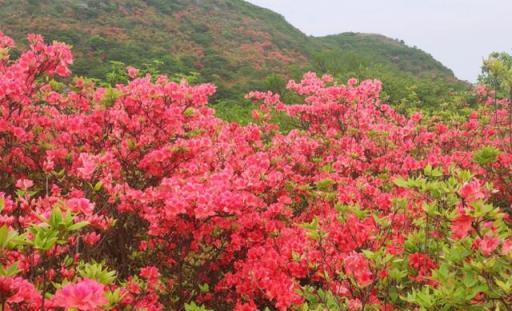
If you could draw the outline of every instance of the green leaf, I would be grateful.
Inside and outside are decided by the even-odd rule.
[[[507,282],[497,279],[495,279],[495,283],[507,294],[508,294],[512,293],[512,283],[510,279],[506,281]]]
[[[441,168],[436,168],[432,170],[430,176],[433,177],[439,177],[443,176],[443,172]]]
[[[14,264],[10,266],[6,269],[5,270],[5,276],[12,276],[16,275],[19,271],[18,268],[17,263],[14,263]]]
[[[121,293],[121,289],[118,288],[114,291],[107,291],[105,295],[109,305],[110,306],[114,307],[115,306],[120,302],[122,298]]]
[[[318,217],[315,217],[312,221],[311,223],[305,223],[300,226],[303,228],[309,230],[317,230],[318,228],[319,222]]]
[[[331,190],[332,186],[335,185],[336,182],[330,179],[325,179],[323,180],[317,181],[316,184],[317,189],[321,191],[327,191]]]
[[[49,225],[54,228],[58,228],[60,224],[61,224],[63,219],[62,214],[62,212],[59,207],[55,206],[53,209],[49,219]]]
[[[199,285],[199,288],[202,293],[206,293],[209,292],[210,288],[209,290],[209,285],[207,283],[203,283],[205,284]]]
[[[4,276],[11,277],[15,276],[19,272],[18,268],[17,263],[15,263],[10,266],[6,268],[2,266],[0,266],[0,276]]]
[[[23,244],[21,239],[17,239],[21,236],[15,231],[11,230],[10,231],[8,227],[4,225],[4,226],[0,227],[0,248],[2,249],[7,248],[11,248],[15,246]]]
[[[468,288],[474,287],[478,282],[479,281],[475,278],[475,274],[473,271],[469,271],[464,275],[463,284]]]
[[[311,231],[307,233],[308,237],[315,241],[316,241],[320,240],[321,236],[318,231]]]
[[[100,191],[102,189],[103,185],[104,184],[100,181],[98,181],[95,185],[93,190],[96,192]]]
[[[195,109],[192,107],[188,107],[183,113],[184,116],[186,117],[190,117],[194,116],[195,112]]]
[[[185,311],[210,311],[212,310],[208,309],[202,305],[198,306],[195,302],[191,302],[193,303],[187,304],[185,306]]]
[[[424,173],[426,176],[430,176],[432,171],[432,167],[429,163],[424,169]]]
[[[9,231],[8,227],[4,225],[0,229],[0,246],[3,248],[5,248],[7,244],[8,239],[8,235]]]
[[[76,223],[72,225],[67,228],[68,231],[78,231],[85,227],[89,225],[89,222],[87,221],[83,221]]]
[[[35,249],[46,251],[50,249],[57,243],[58,239],[58,233],[57,231],[47,227],[45,227],[39,226],[41,227],[36,227],[36,232],[33,243]]]
[[[485,146],[473,153],[473,161],[477,163],[482,166],[484,166],[492,163],[496,161],[497,157],[500,155],[501,151],[491,146]]]
[[[398,281],[406,277],[408,273],[407,274],[407,270],[398,268],[393,268],[389,270],[389,275],[390,279]]]
[[[112,107],[116,101],[122,94],[121,92],[111,87],[108,87],[106,90],[101,102],[102,105],[106,108]]]
[[[410,186],[409,182],[403,178],[402,177],[398,177],[400,178],[397,178],[393,181],[395,185],[401,188],[409,188]]]
[[[81,263],[78,269],[78,274],[83,278],[88,278],[99,282],[105,285],[109,285],[113,283],[116,279],[116,271],[110,271],[105,267],[104,267],[103,263],[91,262],[93,263]]]

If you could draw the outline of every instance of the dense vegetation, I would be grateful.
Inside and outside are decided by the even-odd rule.
[[[0,305],[3,310],[492,310],[509,310],[512,303],[512,106],[507,94],[512,94],[512,67],[504,57],[492,57],[485,63],[482,81],[492,81],[492,87],[481,85],[475,91],[475,109],[443,123],[438,116],[426,117],[420,112],[404,116],[381,100],[382,83],[376,80],[340,82],[328,75],[305,74],[301,81],[290,81],[283,96],[296,102],[286,105],[275,92],[252,92],[246,97],[257,103],[251,125],[231,124],[216,117],[207,100],[216,92],[213,84],[190,85],[186,80],[174,82],[166,76],[143,75],[141,70],[129,66],[124,77],[127,81],[113,87],[80,77],[71,77],[69,68],[73,60],[69,47],[61,43],[45,44],[41,36],[29,35],[29,48],[13,54],[14,41],[0,33]],[[295,125],[284,132],[273,121],[278,111]]]
[[[72,68],[76,74],[103,80],[110,71],[111,61],[119,61],[142,69],[148,67],[170,75],[199,73],[197,81],[216,83],[218,90],[212,101],[219,104],[216,108],[222,116],[231,120],[249,120],[250,110],[243,100],[245,93],[253,89],[283,91],[289,79],[300,79],[303,73],[310,70],[320,73],[330,73],[342,81],[352,77],[361,79],[376,78],[384,82],[384,97],[394,103],[402,102],[404,107],[417,107],[439,109],[440,105],[449,101],[452,90],[462,90],[467,86],[455,79],[452,72],[421,50],[407,46],[402,42],[377,35],[349,33],[321,38],[308,37],[290,25],[279,15],[240,0],[108,0],[104,1],[88,0],[1,0],[0,29],[21,43],[27,33],[41,33],[50,41],[56,40],[73,45],[73,51],[78,57]]]

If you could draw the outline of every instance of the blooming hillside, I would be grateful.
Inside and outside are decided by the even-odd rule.
[[[277,94],[254,92],[247,97],[259,103],[252,125],[242,126],[217,119],[207,104],[216,87],[172,82],[166,77],[140,76],[136,68],[128,68],[130,82],[105,89],[84,78],[67,79],[72,57],[68,46],[58,43],[47,46],[39,35],[29,35],[30,49],[11,61],[9,53],[15,42],[0,33],[0,302],[3,310],[413,310],[506,310],[512,303],[512,223],[510,218],[512,153],[506,100],[494,104],[480,88],[481,107],[462,123],[445,124],[417,113],[408,119],[380,101],[381,82],[349,80],[345,86],[328,77],[307,73],[301,81],[287,84],[302,100],[296,105],[284,105]],[[271,121],[272,110],[280,110],[297,120],[298,127],[285,135]]]
[[[118,61],[143,69],[147,66],[169,74],[198,72],[202,81],[214,82],[218,88],[214,101],[230,99],[240,106],[243,97],[248,90],[265,89],[274,84],[280,85],[290,78],[299,78],[307,69],[344,75],[348,72],[366,77],[385,79],[387,93],[396,101],[410,94],[404,90],[412,86],[425,106],[433,106],[447,97],[448,84],[457,90],[466,86],[456,79],[451,71],[424,51],[382,36],[347,33],[338,36],[322,37],[309,37],[291,25],[279,14],[251,4],[244,0],[24,0],[0,0],[0,29],[23,45],[27,33],[42,33],[50,42],[54,40],[72,45],[77,58],[71,69],[75,74],[104,80],[111,69],[111,61]],[[403,85],[403,90],[395,89],[394,82]],[[445,88],[435,88],[440,83]]]

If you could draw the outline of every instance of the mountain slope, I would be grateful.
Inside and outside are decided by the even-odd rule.
[[[436,77],[449,79],[454,77],[453,72],[436,60],[430,55],[416,48],[412,48],[408,46],[402,41],[394,40],[379,34],[349,33],[343,33],[343,34],[328,36],[316,39],[319,43],[324,45],[324,50],[334,53],[357,53],[364,56],[366,62],[371,64],[371,62],[390,65],[398,70],[411,73],[416,75]]]
[[[280,84],[286,79],[299,77],[302,72],[309,70],[334,73],[342,76],[348,72],[360,77],[363,69],[386,74],[404,76],[415,81],[438,79],[459,85],[452,72],[424,52],[383,36],[358,34],[345,34],[320,38],[308,37],[285,21],[283,17],[269,10],[258,7],[241,0],[6,0],[0,0],[0,30],[21,42],[28,32],[41,33],[49,40],[64,41],[74,46],[76,62],[73,68],[75,73],[102,79],[110,69],[110,61],[119,61],[139,67],[157,60],[159,71],[170,74],[198,72],[202,80],[216,83],[219,87],[218,98],[240,99],[243,93],[251,89],[268,87],[268,77],[279,77]]]

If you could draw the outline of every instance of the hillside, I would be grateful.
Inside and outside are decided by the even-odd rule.
[[[395,40],[378,34],[350,33],[343,33],[343,34],[328,36],[316,39],[320,45],[323,44],[323,50],[332,53],[356,53],[362,56],[362,63],[376,63],[390,65],[398,70],[426,77],[437,77],[449,79],[454,77],[453,72],[435,59],[430,55],[419,49],[409,47],[402,41]]]
[[[321,38],[309,37],[290,25],[281,15],[239,0],[0,0],[0,30],[22,43],[27,32],[43,34],[48,40],[59,40],[73,45],[76,59],[73,69],[76,74],[103,79],[110,70],[110,61],[118,61],[141,68],[146,64],[154,64],[160,72],[171,74],[198,72],[202,81],[211,81],[219,87],[217,98],[238,100],[250,89],[281,87],[286,79],[297,78],[306,70],[333,73],[344,79],[349,75],[364,78],[371,75],[393,86],[393,79],[400,79],[400,87],[406,89],[427,84],[429,89],[433,81],[447,82],[455,87],[463,86],[455,78],[452,72],[423,51],[408,46],[401,42],[381,36],[349,33]],[[391,87],[384,91],[396,102],[404,95]],[[433,100],[421,97],[421,89],[419,95],[424,102],[433,104]],[[425,94],[431,96],[430,88]]]

